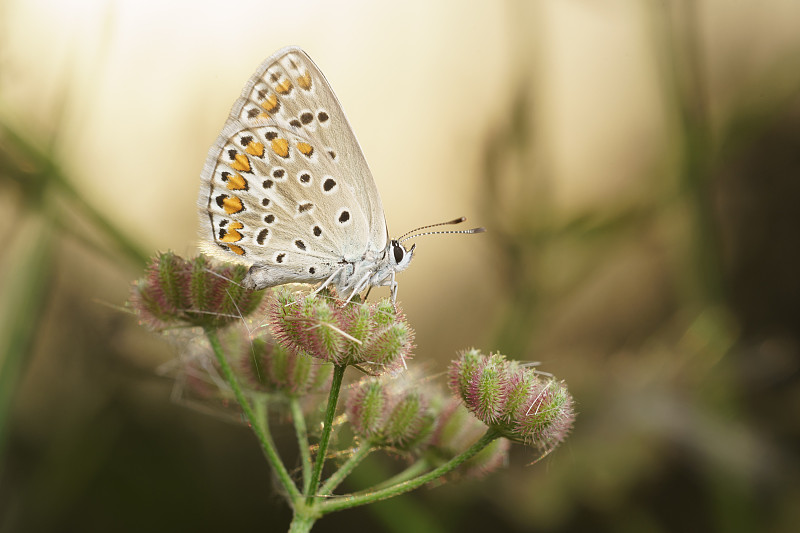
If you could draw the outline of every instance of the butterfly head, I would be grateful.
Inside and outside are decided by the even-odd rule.
[[[416,244],[412,245],[410,249],[406,249],[398,240],[392,240],[389,247],[390,251],[389,258],[391,267],[396,272],[406,269],[411,262]]]
[[[435,234],[447,234],[460,233],[465,234],[480,233],[486,230],[483,228],[474,228],[467,230],[430,231],[420,232],[422,230],[440,226],[458,224],[466,220],[463,216],[459,218],[451,221],[424,226],[408,232],[395,239],[391,240],[388,247],[388,258],[389,266],[393,272],[398,272],[406,269],[412,260],[416,245],[415,244],[408,248],[403,247],[404,241],[417,237]]]

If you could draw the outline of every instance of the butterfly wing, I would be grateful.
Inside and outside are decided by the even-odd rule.
[[[341,260],[357,261],[368,252],[378,253],[386,248],[388,237],[380,196],[357,140],[336,97],[322,73],[301,49],[290,47],[279,51],[264,62],[245,85],[241,96],[235,103],[223,130],[209,152],[202,174],[199,202],[203,250],[228,260],[237,260],[248,265],[268,266],[274,284],[325,279]]]

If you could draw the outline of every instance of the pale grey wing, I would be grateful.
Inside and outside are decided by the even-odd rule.
[[[276,284],[289,281],[318,281],[326,278],[338,268],[341,259],[357,260],[369,249],[386,246],[386,230],[379,196],[358,145],[335,98],[325,80],[307,56],[296,49],[285,49],[266,61],[251,78],[234,106],[224,129],[210,150],[203,171],[199,203],[203,246],[205,251],[247,264],[268,266]],[[380,238],[374,238],[372,230],[376,210],[380,216]]]
[[[324,159],[315,156],[306,140],[273,119],[255,119],[245,123],[235,120],[229,122],[211,150],[203,172],[203,190],[200,196],[201,225],[205,232],[203,243],[206,251],[213,253],[222,250],[232,253],[236,259],[249,265],[263,265],[273,269],[270,279],[289,281],[318,281],[327,278],[336,268],[343,255],[336,231],[351,229],[366,243],[368,233],[360,219],[366,216],[341,184],[328,173],[329,168]],[[331,205],[337,209],[330,214]]]
[[[323,74],[304,51],[294,46],[279,51],[262,64],[248,82],[232,110],[230,120],[247,121],[269,119],[295,133],[311,147],[326,175],[332,176],[343,188],[345,193],[352,196],[348,206],[358,222],[350,226],[332,226],[337,242],[342,244],[343,255],[349,259],[359,257],[367,250],[379,252],[384,250],[388,242],[388,234],[380,195],[356,137],[335,94]],[[356,204],[365,217],[367,236],[366,243],[358,230],[362,229],[361,219],[354,212]],[[334,216],[345,206],[340,202],[332,209]]]

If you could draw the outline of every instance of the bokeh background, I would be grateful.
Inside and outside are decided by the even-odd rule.
[[[364,526],[376,531],[796,531],[800,520],[800,275],[800,4],[795,0],[610,0],[198,2],[4,0],[0,6],[0,451],[0,531],[285,531],[290,519],[253,437],[244,426],[171,401],[173,382],[156,370],[177,355],[175,345],[141,328],[122,305],[149,255],[167,248],[188,256],[196,252],[196,197],[202,163],[243,83],[266,56],[289,43],[305,47],[336,90],[371,164],[392,234],[461,215],[490,230],[484,235],[419,239],[415,265],[401,275],[399,299],[417,333],[416,361],[436,376],[459,349],[474,346],[535,362],[567,382],[577,402],[578,421],[568,442],[540,463],[532,450],[514,447],[508,468],[486,479],[445,485],[322,519],[314,532]],[[354,489],[399,468],[391,458],[376,458],[349,487]],[[291,435],[275,429],[279,444],[291,449]]]

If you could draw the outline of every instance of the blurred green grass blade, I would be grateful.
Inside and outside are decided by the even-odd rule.
[[[18,384],[38,336],[45,306],[49,298],[53,268],[52,260],[53,242],[53,231],[48,221],[38,216],[32,216],[22,224],[29,238],[18,240],[17,245],[5,258],[9,263],[3,267],[4,276],[0,286],[0,455],[4,450],[13,398]]]
[[[149,256],[141,246],[135,242],[131,236],[127,234],[107,217],[88,202],[83,197],[64,173],[50,154],[40,149],[18,132],[6,123],[0,121],[0,139],[12,145],[24,160],[28,161],[37,166],[36,175],[43,177],[35,185],[43,186],[50,185],[54,187],[55,191],[87,218],[89,222],[113,242],[127,258],[141,265],[146,264]],[[43,190],[36,193],[41,195]]]

